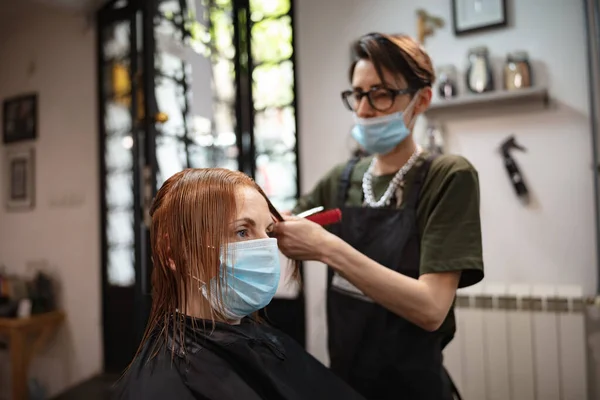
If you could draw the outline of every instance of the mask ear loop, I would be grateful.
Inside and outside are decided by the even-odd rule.
[[[414,113],[414,108],[416,107],[417,101],[421,92],[421,88],[414,93],[414,94],[412,99],[403,112],[404,116],[408,112],[412,112],[413,114],[411,118],[411,119],[407,125],[408,129],[412,132],[413,129],[418,115]]]
[[[223,306],[221,302],[214,293],[209,294],[207,290],[207,286],[206,282],[191,274],[190,273],[190,277],[198,282],[198,289],[201,295],[204,296],[210,303],[211,299],[208,298],[211,297],[213,301],[215,301],[215,299],[218,304],[218,307],[223,307]],[[212,308],[215,306],[211,305],[210,308],[212,314],[216,311]],[[217,310],[217,311],[222,312],[221,310]]]
[[[206,286],[206,283],[197,277],[191,274],[190,275],[191,277],[198,282],[198,288],[201,292],[203,288],[204,287]]]
[[[202,280],[194,275],[190,273],[190,277],[198,282],[198,289],[201,291],[204,289],[202,288],[207,286],[205,281]],[[210,246],[206,246],[211,249],[215,249],[215,246],[208,245]]]

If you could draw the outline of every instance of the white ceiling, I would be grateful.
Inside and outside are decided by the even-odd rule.
[[[99,9],[101,5],[109,0],[0,0],[0,24],[4,21],[9,22],[7,21],[13,20],[23,13],[27,12],[28,9],[36,4],[42,4],[51,7],[60,9],[71,12],[89,14]]]
[[[9,20],[21,14],[24,10],[26,8],[23,1],[19,2],[13,2],[13,0],[0,0],[0,24]]]
[[[84,15],[91,21],[94,17],[95,12],[105,3],[109,0],[0,0],[0,42],[4,35],[12,30],[23,18],[30,13],[32,8],[37,6],[45,8],[49,10],[53,8],[59,10],[66,12]]]
[[[35,2],[57,7],[62,9],[75,11],[82,12],[93,12],[102,5],[106,1],[102,0],[35,0]],[[14,0],[12,0],[12,2],[17,2]]]
[[[38,5],[42,5],[51,8],[60,9],[70,13],[84,14],[89,17],[92,17],[95,11],[109,0],[0,0],[0,34],[11,28],[16,23],[25,15],[31,11],[31,7]]]

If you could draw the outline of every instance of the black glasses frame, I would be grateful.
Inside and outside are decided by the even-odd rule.
[[[341,93],[342,100],[348,110],[352,111],[356,111],[351,105],[349,99],[350,96],[355,96],[358,98],[357,103],[358,105],[362,99],[362,98],[366,96],[370,106],[374,109],[378,111],[383,112],[388,110],[394,105],[396,97],[402,95],[411,94],[415,91],[409,88],[401,89],[395,89],[376,87],[377,88],[372,88],[368,91],[364,92],[360,91],[347,90],[342,92]],[[374,92],[383,90],[386,91],[392,99],[390,106],[382,109],[375,106],[371,96]]]

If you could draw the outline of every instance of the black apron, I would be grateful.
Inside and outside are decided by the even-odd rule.
[[[442,348],[449,340],[437,332],[429,332],[402,318],[375,303],[342,277],[329,268],[327,309],[329,334],[328,339],[331,369],[368,399],[432,399],[441,400],[452,399],[453,386],[443,366],[442,359]],[[428,158],[418,169],[414,180],[405,196],[403,207],[398,209],[393,198],[389,208],[346,207],[346,202],[352,171],[358,159],[350,160],[342,174],[338,196],[338,205],[342,211],[342,221],[331,228],[332,232],[356,249],[373,260],[393,270],[415,279],[419,277],[420,255],[420,237],[417,225],[417,206],[420,193],[432,160]]]

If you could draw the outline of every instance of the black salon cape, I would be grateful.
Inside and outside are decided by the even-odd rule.
[[[306,351],[292,338],[264,324],[259,324],[245,317],[239,325],[216,324],[211,334],[212,324],[208,321],[203,329],[200,321],[192,328],[191,319],[186,320],[186,341],[185,352],[176,340],[168,340],[152,358],[154,344],[161,336],[155,335],[136,358],[115,389],[114,398],[123,400],[142,399],[149,400],[168,399],[189,400],[193,399],[212,400],[235,400],[282,399],[296,400],[339,399],[350,400],[363,398]]]

